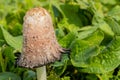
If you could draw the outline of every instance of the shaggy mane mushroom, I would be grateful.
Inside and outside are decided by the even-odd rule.
[[[32,68],[30,69],[34,68],[46,65],[46,64],[51,63],[57,60],[60,60],[61,56],[61,53],[63,53],[67,50],[63,48],[58,44],[55,34],[52,21],[51,17],[47,10],[44,10],[46,9],[39,7],[41,8],[34,8],[28,11],[27,12],[25,16],[24,15],[23,32],[23,44],[22,53],[17,60],[17,65],[23,67],[28,68]]]

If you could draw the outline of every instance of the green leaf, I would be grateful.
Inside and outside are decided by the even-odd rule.
[[[76,0],[82,9],[87,9],[88,7],[89,2],[88,4],[89,1],[87,0]]]
[[[61,39],[60,39],[59,43],[60,43],[62,47],[67,48],[69,47],[72,42],[75,38],[75,36],[76,38],[75,33],[72,33],[72,32],[68,34]]]
[[[14,66],[15,57],[13,51],[14,49],[12,47],[8,46],[2,46],[0,54],[0,61],[1,65],[0,63],[2,71],[2,72],[6,72],[5,71],[10,69],[11,67],[15,67]]]
[[[116,35],[120,35],[120,25],[116,22],[118,21],[113,20],[115,19],[109,18],[108,17],[106,18],[105,19],[107,23],[111,28],[115,34]]]
[[[13,73],[9,72],[2,72],[4,73],[0,73],[0,79],[3,80],[21,80],[19,76]]]
[[[62,78],[60,79],[62,80],[70,80],[70,77],[66,76]]]
[[[84,40],[80,40],[78,39],[74,41],[71,45],[72,52],[71,53],[71,61],[74,66],[79,67],[86,67],[89,61],[89,59],[93,57],[94,56],[98,55],[98,53],[100,50],[98,47],[103,39],[103,33],[102,33],[99,31],[98,31],[94,33],[89,37]]]
[[[63,18],[58,24],[59,29],[60,28],[64,28],[69,32],[73,32],[78,30],[80,28],[74,24],[72,24],[68,23],[67,18]]]
[[[111,10],[108,12],[108,16],[110,16],[117,20],[120,20],[120,6],[116,5],[118,6],[116,6]]]
[[[14,61],[15,57],[13,52],[13,48],[12,48],[8,46],[7,45],[4,49],[3,53],[4,57],[8,58],[8,61]]]
[[[100,0],[101,2],[105,4],[109,4],[113,5],[117,3],[117,1],[115,0]]]
[[[91,43],[88,44],[93,45],[100,45],[103,39],[104,39],[104,35],[102,31],[97,30],[96,32],[95,32],[90,36],[85,39],[86,40]]]
[[[74,45],[70,48],[72,48],[71,57],[71,61],[73,65],[73,66],[80,67],[86,67],[88,62],[87,62],[89,58],[98,54],[99,49],[95,46],[92,45],[92,47],[89,43],[89,42],[82,40],[77,40],[72,44]]]
[[[63,28],[59,28],[55,30],[58,41],[59,40],[65,36],[65,34],[63,30],[61,29]]]
[[[90,59],[89,65],[83,69],[81,69],[81,71],[91,73],[105,73],[109,72],[113,70],[120,65],[120,36],[116,36],[114,40],[108,45],[109,46],[105,48],[100,50],[99,55],[95,56],[94,57]]]
[[[61,80],[60,77],[54,72],[52,70],[50,74],[47,78],[47,80]]]
[[[59,11],[60,11],[63,16],[63,20],[64,18],[65,20],[68,24],[74,25],[74,27],[78,27],[78,28],[82,26],[83,25],[79,16],[79,12],[78,14],[79,10],[79,5],[68,4],[64,5],[62,4],[58,6],[57,7]],[[70,14],[71,13],[73,14]]]
[[[1,70],[3,73],[6,69],[6,63],[4,62],[6,62],[3,57],[2,50],[2,48],[0,48],[0,62]]]
[[[60,6],[62,10],[64,13],[64,14],[68,21],[68,23],[73,24],[75,24],[77,26],[82,26],[81,20],[78,13],[79,7],[78,5],[62,5]],[[73,14],[70,14],[71,13]]]
[[[23,80],[35,80],[36,79],[36,75],[34,71],[30,70],[29,70],[25,72],[24,75]]]
[[[114,33],[109,25],[104,21],[100,23],[98,23],[99,28],[105,33],[108,35],[113,36],[114,36]]]
[[[91,35],[93,34],[91,33],[94,33],[97,29],[97,27],[87,26],[88,27],[84,27],[78,30],[78,35],[77,35],[79,39],[84,39]]]
[[[64,66],[69,59],[67,54],[62,54],[61,60],[60,61],[56,61],[52,66],[56,67],[63,66]]]
[[[62,54],[61,60],[59,61],[57,61],[53,64],[51,65],[54,66],[56,69],[56,73],[60,76],[64,73],[67,68],[67,64],[69,59],[68,56],[68,54]]]
[[[22,47],[22,36],[20,36],[14,37],[10,34],[1,26],[0,27],[1,29],[5,40],[7,43],[9,45],[15,49],[19,51],[21,51]]]
[[[96,75],[94,74],[90,74],[86,76],[86,80],[97,80],[98,79]]]

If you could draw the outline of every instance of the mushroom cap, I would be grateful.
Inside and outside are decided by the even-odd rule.
[[[39,67],[45,65],[49,63],[51,63],[57,60],[60,60],[61,54],[61,52],[64,52],[63,48],[59,45],[56,39],[56,38],[53,26],[52,20],[50,15],[47,10],[43,9],[45,8],[37,7],[39,8],[34,8],[28,11],[27,12],[25,16],[24,15],[23,32],[23,44],[22,53],[19,57],[17,61],[17,65],[22,67],[29,68],[34,68]]]

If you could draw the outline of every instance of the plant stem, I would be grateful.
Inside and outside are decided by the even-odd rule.
[[[40,67],[36,69],[37,73],[37,80],[47,80],[46,73],[46,66],[42,66],[44,67]]]

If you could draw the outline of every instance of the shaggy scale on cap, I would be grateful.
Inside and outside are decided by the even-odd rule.
[[[58,60],[60,60],[61,56],[61,53],[66,51],[62,48],[58,43],[56,39],[56,38],[53,26],[52,20],[50,14],[43,8],[34,8],[30,10],[29,10],[24,17],[23,32],[23,44],[22,53],[17,60],[17,65],[22,67],[29,68],[34,68],[42,66],[55,61]]]

